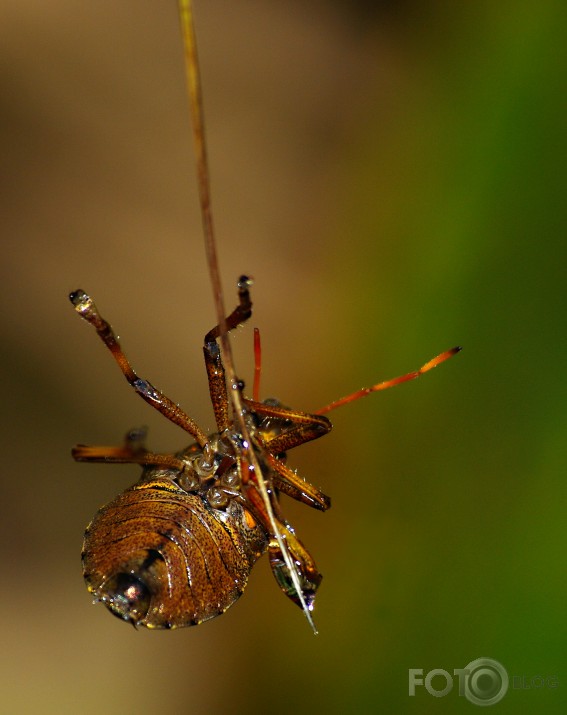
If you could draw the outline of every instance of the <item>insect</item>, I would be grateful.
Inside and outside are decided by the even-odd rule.
[[[85,532],[82,556],[84,575],[88,590],[116,616],[136,626],[162,630],[199,624],[226,611],[243,592],[253,565],[266,551],[276,581],[283,592],[302,609],[315,632],[311,610],[322,578],[312,557],[283,515],[279,497],[282,493],[321,511],[330,508],[330,497],[299,476],[287,464],[287,451],[329,433],[332,426],[325,413],[366,395],[418,377],[454,355],[460,347],[442,353],[416,371],[357,391],[313,413],[290,409],[274,399],[260,401],[260,334],[255,330],[255,376],[252,398],[246,396],[244,383],[236,377],[229,338],[231,331],[248,321],[252,313],[251,280],[245,275],[238,280],[238,303],[230,314],[225,313],[212,222],[201,93],[191,3],[179,0],[182,23],[205,242],[218,322],[205,336],[203,350],[216,431],[208,436],[187,413],[133,369],[109,323],[102,317],[91,297],[81,289],[70,293],[70,300],[78,314],[94,328],[133,389],[149,404],[190,435],[194,442],[176,454],[160,454],[146,450],[144,430],[130,430],[122,447],[76,446],[72,453],[76,461],[134,463],[144,467],[138,482],[99,510]]]

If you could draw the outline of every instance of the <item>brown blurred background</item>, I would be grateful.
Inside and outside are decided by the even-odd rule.
[[[200,627],[169,633],[136,632],[91,603],[82,581],[79,558],[83,529],[98,507],[136,479],[136,468],[74,464],[69,453],[73,443],[114,444],[133,426],[149,425],[149,446],[164,452],[184,446],[184,435],[135,397],[90,328],[73,313],[66,294],[79,286],[90,292],[114,327],[137,370],[178,402],[208,430],[213,426],[200,345],[214,318],[202,243],[175,2],[4,2],[0,5],[2,161],[2,454],[1,712],[10,713],[217,713],[470,712],[471,704],[454,690],[445,699],[432,698],[424,689],[408,698],[408,668],[461,668],[478,656],[496,657],[512,675],[559,677],[560,687],[510,691],[498,707],[502,713],[565,712],[565,360],[565,46],[559,1],[347,3],[250,0],[196,2],[216,224],[228,305],[239,273],[254,275],[255,317],[263,338],[263,394],[308,411],[359,387],[411,370],[442,350],[462,342],[465,352],[424,379],[339,410],[333,434],[296,452],[290,462],[333,497],[333,509],[325,515],[286,502],[286,510],[325,576],[314,615],[321,634],[314,638],[300,613],[279,592],[264,561],[256,567],[244,598],[227,614]],[[246,328],[234,339],[239,373],[252,383],[252,330]]]

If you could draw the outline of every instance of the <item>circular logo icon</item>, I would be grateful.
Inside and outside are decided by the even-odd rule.
[[[497,661],[490,658],[483,657],[471,661],[464,669],[469,671],[465,683],[465,696],[470,702],[482,706],[492,705],[500,701],[505,695],[509,686],[509,679],[506,669]]]

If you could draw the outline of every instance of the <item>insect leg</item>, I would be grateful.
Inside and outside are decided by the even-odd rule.
[[[172,455],[147,452],[136,454],[128,453],[124,447],[90,446],[84,445],[76,445],[72,450],[72,455],[75,460],[80,462],[119,463],[135,463],[145,466],[154,465],[173,469],[179,471],[183,471],[186,467],[185,463]]]
[[[71,293],[69,297],[71,302],[80,316],[94,327],[97,333],[105,345],[110,351],[128,382],[142,398],[161,413],[168,419],[179,426],[193,436],[196,441],[203,447],[207,442],[207,436],[189,416],[176,404],[148,381],[139,377],[130,364],[120,345],[118,340],[110,325],[101,315],[91,297],[80,289]]]
[[[118,447],[77,445],[72,449],[72,456],[76,461],[85,462],[128,463],[136,463],[144,466],[155,465],[182,471],[185,469],[185,463],[180,459],[170,454],[158,454],[150,452],[144,447],[144,442],[146,430],[142,428],[128,432],[123,445]]]
[[[262,500],[255,488],[251,487],[247,492],[247,496],[252,508],[252,512],[271,536],[268,549],[271,570],[278,584],[287,597],[301,608],[307,607],[308,612],[312,610],[317,590],[322,578],[311,555],[295,534],[294,529],[280,517],[275,520],[283,542],[291,555],[298,579],[300,593],[299,595],[289,567],[284,557],[279,543],[271,532],[270,521],[267,517]]]
[[[322,436],[330,430],[332,425],[329,420],[318,415],[312,415],[276,405],[258,402],[244,398],[243,402],[250,411],[256,414],[290,422],[292,426],[288,428],[284,427],[282,433],[270,438],[256,436],[264,450],[264,457],[275,474],[273,478],[276,487],[289,496],[320,510],[327,510],[330,506],[330,498],[308,482],[302,479],[282,461],[277,459],[277,455],[302,444]],[[260,426],[260,435],[262,430]]]
[[[265,457],[269,465],[275,473],[272,478],[275,486],[278,490],[299,501],[322,511],[329,509],[331,505],[331,498],[319,490],[314,486],[300,477],[282,461],[278,459],[272,454],[266,453]]]
[[[262,402],[258,402],[244,398],[243,402],[254,413],[268,417],[272,417],[289,421],[293,426],[274,437],[264,441],[266,449],[274,455],[284,452],[325,435],[332,429],[332,424],[327,418],[321,415],[307,413],[283,407],[266,404]]]
[[[221,326],[217,325],[206,334],[204,341],[204,355],[208,378],[209,389],[218,431],[222,432],[230,426],[229,411],[229,402],[227,390],[225,370],[222,362],[220,348],[217,341],[221,334]],[[239,304],[225,320],[226,333],[247,321],[252,313],[252,304],[249,289],[251,281],[247,276],[240,276],[238,283],[238,290]]]

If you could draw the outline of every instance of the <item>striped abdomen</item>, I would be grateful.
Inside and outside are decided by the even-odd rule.
[[[267,535],[242,505],[233,499],[223,511],[211,508],[204,495],[185,492],[174,480],[179,475],[175,471],[150,468],[145,470],[140,481],[101,509],[86,530],[83,548],[83,562],[84,576],[89,590],[116,615],[137,625],[153,628],[173,628],[198,624],[227,610],[238,598],[245,588],[252,565],[267,548]]]

